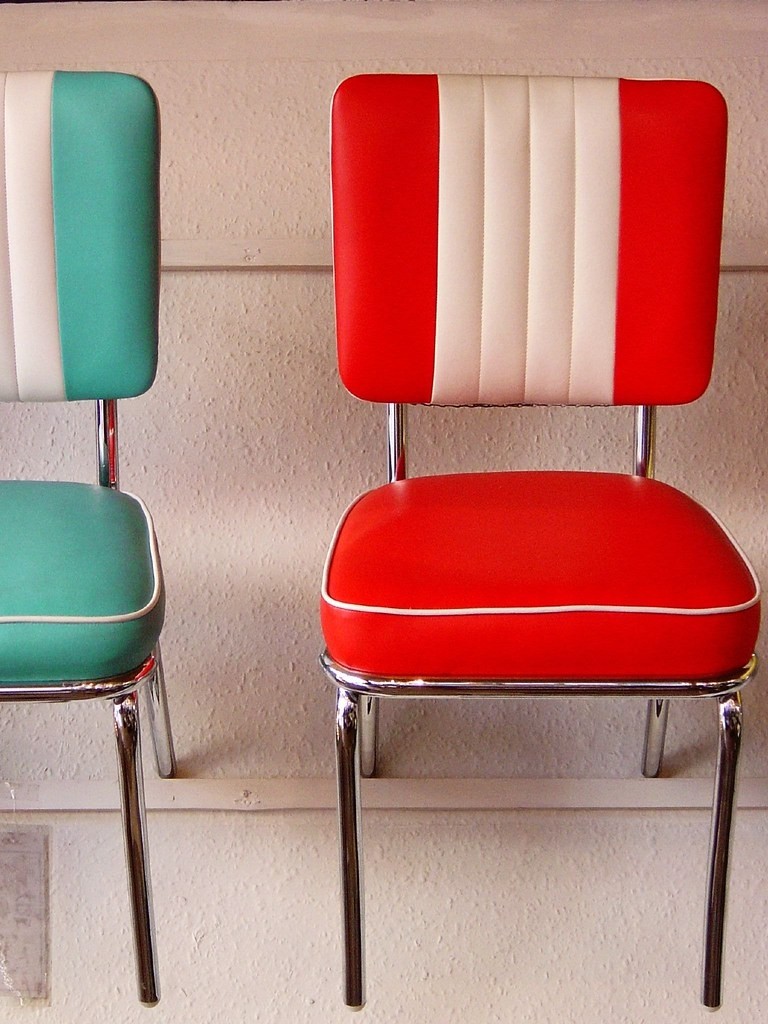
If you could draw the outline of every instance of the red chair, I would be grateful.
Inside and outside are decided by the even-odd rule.
[[[333,225],[338,352],[342,381],[356,397],[388,405],[389,482],[354,501],[336,530],[324,574],[321,611],[326,646],[322,666],[338,687],[336,724],[347,1005],[364,1004],[359,777],[375,770],[376,714],[380,697],[642,697],[650,701],[643,772],[652,777],[660,770],[669,697],[711,697],[719,708],[719,740],[708,882],[702,1002],[719,1006],[729,844],[741,726],[740,687],[755,674],[760,592],[755,574],[721,523],[687,495],[653,478],[655,405],[692,402],[708,385],[713,359],[726,146],[726,109],[720,93],[705,83],[681,81],[372,74],[345,80],[334,98],[332,128]],[[446,405],[637,405],[633,474],[540,471],[406,477],[405,406],[412,403]]]

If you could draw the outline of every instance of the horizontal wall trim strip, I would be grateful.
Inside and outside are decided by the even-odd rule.
[[[711,807],[712,780],[703,778],[647,779],[515,779],[367,779],[362,782],[363,805],[369,809],[442,811],[505,810],[584,810],[702,809]],[[146,804],[152,811],[199,811],[260,812],[294,810],[327,810],[335,807],[335,782],[330,779],[182,779],[168,780],[146,779]],[[119,808],[118,788],[114,781],[44,781],[13,784],[6,782],[0,787],[0,812],[62,811],[66,812],[115,811]],[[768,810],[768,778],[752,778],[741,781],[737,800],[741,809]]]
[[[189,271],[243,269],[331,269],[331,245],[329,240],[303,238],[281,239],[256,238],[242,241],[223,239],[167,239],[162,242],[161,266],[166,271]],[[768,238],[726,238],[723,243],[721,265],[722,271],[768,270]]]
[[[166,270],[264,269],[275,268],[312,268],[331,269],[331,243],[326,239],[289,239],[257,239],[241,241],[222,239],[163,240],[161,244],[161,267]]]

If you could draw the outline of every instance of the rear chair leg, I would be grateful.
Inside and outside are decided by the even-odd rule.
[[[363,893],[360,800],[360,751],[358,727],[360,698],[355,693],[339,688],[337,693],[336,716],[336,743],[342,908],[344,987],[344,998],[347,1005],[356,1009],[362,1008],[365,1002]]]
[[[654,778],[660,774],[663,756],[669,709],[669,700],[661,699],[653,699],[648,701],[647,710],[645,738],[643,757],[642,772],[645,777]]]
[[[146,822],[137,693],[135,691],[114,700],[113,711],[127,868],[129,893],[131,904],[139,999],[147,1005],[155,1005],[160,997],[157,966],[150,876],[146,839]]]
[[[177,766],[172,734],[161,652],[159,643],[154,652],[156,667],[146,685],[146,703],[155,758],[158,773],[161,778],[172,778],[176,776]]]
[[[732,831],[737,771],[742,729],[742,711],[740,694],[736,693],[719,699],[719,743],[715,779],[706,904],[702,993],[702,1003],[711,1010],[721,1006],[722,968],[730,843]]]
[[[358,698],[359,716],[359,736],[361,773],[364,778],[375,776],[377,755],[379,708],[379,699],[368,695]]]

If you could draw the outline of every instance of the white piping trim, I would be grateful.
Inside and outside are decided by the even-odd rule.
[[[139,619],[147,615],[157,604],[162,593],[162,576],[156,538],[152,520],[146,505],[139,497],[128,492],[119,492],[136,501],[145,518],[149,540],[153,580],[153,590],[149,602],[139,610],[122,614],[106,616],[36,616],[32,615],[0,616],[0,624],[19,623],[67,623],[71,624],[122,623]]]
[[[570,605],[493,607],[439,608],[424,609],[416,608],[398,608],[342,602],[331,597],[328,591],[328,581],[332,559],[340,533],[347,518],[355,506],[366,495],[361,495],[348,506],[336,528],[324,566],[321,595],[323,600],[329,605],[342,610],[407,617],[439,617],[493,615],[530,615],[572,613],[593,613],[597,612],[672,615],[698,617],[741,612],[757,604],[761,596],[760,584],[754,569],[730,532],[718,517],[701,503],[695,502],[721,529],[734,548],[749,572],[755,588],[754,597],[737,605],[705,608],[691,608],[652,606],[574,604]]]

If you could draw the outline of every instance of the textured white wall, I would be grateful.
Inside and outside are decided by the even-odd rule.
[[[149,1011],[135,1002],[123,892],[122,852],[116,819],[89,815],[54,820],[53,962],[51,1003],[46,1007],[0,998],[0,1020],[13,1024],[155,1024],[475,1024],[657,1024],[699,1024],[710,1017],[697,1005],[702,876],[708,825],[705,814],[541,812],[454,814],[372,812],[367,815],[369,1006],[355,1018],[340,1003],[335,827],[330,812],[305,814],[221,815],[210,822],[194,814],[161,815],[151,819],[163,989],[160,1006]],[[767,830],[764,815],[746,811],[741,817],[735,851],[738,872],[731,890],[730,960],[724,1004],[716,1024],[754,1024],[764,1019],[768,995],[764,966],[767,901],[764,882]]]
[[[169,595],[164,650],[182,772],[200,778],[328,777],[331,773],[330,691],[315,664],[320,642],[315,612],[321,561],[337,515],[352,496],[383,477],[382,415],[345,396],[335,377],[330,276],[325,270],[168,272],[163,279],[161,367],[154,392],[122,406],[123,484],[146,498],[157,520]],[[768,239],[765,4],[757,2],[513,2],[327,3],[297,0],[283,3],[38,4],[0,6],[0,67],[7,70],[49,67],[127,70],[146,76],[159,95],[163,124],[163,237],[190,240],[321,239],[328,237],[327,128],[329,97],[340,78],[361,70],[422,70],[700,77],[719,85],[730,103],[731,125],[726,232],[752,253]],[[706,814],[684,813],[373,814],[368,820],[371,1020],[694,1021]],[[339,1021],[333,816],[318,812],[268,815],[155,814],[151,823],[166,998],[159,1012],[169,1021]],[[382,772],[400,776],[636,776],[644,710],[633,702],[602,705],[555,702],[539,705],[387,705],[383,723]],[[693,492],[728,521],[764,578],[768,578],[764,354],[768,277],[763,271],[724,274],[715,384],[696,406],[661,413],[659,476]],[[111,995],[110,1020],[136,1020],[130,968],[116,969],[126,939],[121,857],[114,815],[54,817],[53,1000],[45,1010],[0,1003],[0,1019],[39,1014],[53,1024],[101,1016]],[[631,420],[627,411],[415,411],[413,470],[531,465],[627,469]],[[111,778],[113,761],[106,708],[5,709],[0,776],[10,780]],[[739,822],[727,1021],[753,1021],[768,999],[761,949],[768,919],[759,879],[765,876],[767,815],[751,810]],[[0,408],[0,474],[92,477],[91,410]],[[709,775],[714,747],[714,713],[708,706],[674,707],[667,770],[682,775]],[[768,715],[759,683],[746,693],[745,774],[768,777]],[[390,869],[405,866],[403,884],[389,881]],[[81,444],[69,449],[70,424]]]

